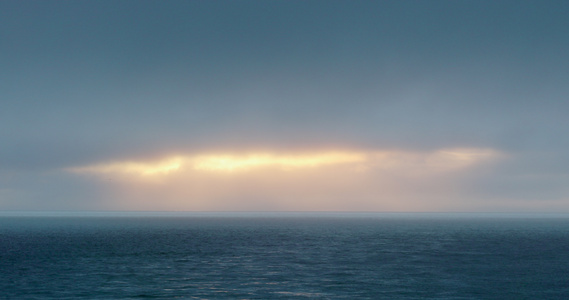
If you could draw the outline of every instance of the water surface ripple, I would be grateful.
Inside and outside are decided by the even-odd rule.
[[[569,299],[569,218],[484,217],[364,216],[289,216],[285,214],[266,217],[199,216],[45,217],[0,217],[0,294],[2,299],[133,299],[154,298],[175,299],[508,299]]]

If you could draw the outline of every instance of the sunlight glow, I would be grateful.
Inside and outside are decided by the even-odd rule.
[[[69,169],[70,171],[78,173],[133,173],[143,175],[147,175],[166,174],[178,170],[181,166],[182,162],[182,158],[171,158],[157,162],[135,162],[131,161],[106,164],[102,164]]]
[[[166,175],[180,171],[211,172],[242,172],[255,170],[261,168],[270,168],[274,170],[291,171],[302,168],[316,168],[325,166],[340,165],[352,166],[356,170],[363,171],[373,169],[395,172],[406,172],[410,174],[420,172],[434,172],[449,171],[464,168],[488,159],[501,156],[499,152],[489,149],[453,148],[430,152],[384,151],[330,151],[310,153],[283,154],[273,153],[219,154],[176,155],[157,161],[128,161],[99,164],[68,169],[68,171],[79,173],[123,173],[149,176]]]
[[[371,150],[336,150],[293,152],[274,151],[177,153],[157,159],[117,161],[73,168],[66,171],[102,178],[113,194],[113,208],[119,210],[135,207],[142,210],[236,211],[279,210],[306,211],[322,210],[329,211],[359,211],[368,209],[386,211],[408,211],[435,210],[447,204],[440,202],[440,206],[434,206],[432,201],[416,201],[416,199],[436,199],[442,195],[454,195],[456,188],[454,179],[480,171],[476,168],[502,158],[503,153],[491,149],[469,148],[453,148],[428,151],[411,151],[387,149]]]
[[[365,160],[365,155],[358,153],[331,152],[326,153],[307,155],[285,155],[263,154],[254,154],[242,156],[230,155],[206,155],[195,157],[193,167],[197,170],[222,171],[236,171],[265,166],[275,166],[287,170],[304,167],[315,167],[324,165],[361,162]]]

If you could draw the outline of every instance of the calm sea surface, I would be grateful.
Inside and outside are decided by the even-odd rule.
[[[138,299],[142,298],[217,299],[553,299],[569,299],[569,216],[428,214],[204,214],[104,215],[0,216],[0,299]]]

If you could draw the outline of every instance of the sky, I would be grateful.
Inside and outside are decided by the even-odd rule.
[[[425,212],[569,212],[569,60],[569,1],[483,1],[453,0],[413,1],[145,1],[7,1],[0,1],[0,210],[171,211],[310,211]]]

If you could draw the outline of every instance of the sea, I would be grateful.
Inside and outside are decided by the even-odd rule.
[[[36,213],[2,212],[0,216],[0,299],[569,299],[569,215],[558,214],[379,213],[182,213],[68,212]]]

